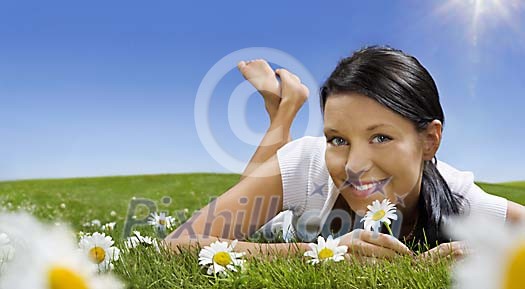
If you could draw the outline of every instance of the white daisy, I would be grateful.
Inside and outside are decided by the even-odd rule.
[[[166,212],[161,212],[159,215],[156,211],[149,216],[148,221],[149,224],[156,227],[157,229],[161,231],[165,231],[167,227],[167,229],[171,229],[173,224],[174,224],[174,218],[170,216],[166,216]]]
[[[119,259],[120,250],[113,246],[114,242],[110,236],[107,236],[103,233],[96,232],[91,235],[85,235],[80,239],[79,244],[80,249],[84,252],[100,271],[105,271],[113,269],[113,262]]]
[[[148,236],[142,236],[139,231],[133,231],[133,236],[127,238],[125,242],[124,243],[127,249],[132,249],[140,245],[147,247],[153,246],[159,252],[160,252],[159,245],[156,239],[152,238]]]
[[[5,233],[0,233],[0,264],[3,264],[2,263],[10,260],[13,259],[14,254],[15,250],[7,234]]]
[[[24,213],[16,214],[0,214],[0,230],[8,234],[16,251],[16,255],[8,265],[0,280],[0,288],[21,289],[31,288],[32,289],[74,288],[97,289],[120,289],[124,286],[110,274],[99,275],[94,269],[90,261],[77,249],[72,233],[62,226],[58,227],[40,224],[34,217]]]
[[[96,219],[95,219],[91,221],[91,226],[93,227],[97,227],[98,229],[101,225],[101,224],[100,220]]]
[[[448,222],[445,227],[453,238],[467,241],[469,252],[464,259],[456,263],[453,272],[454,288],[470,289],[471,288],[484,288],[488,289],[497,288],[523,288],[525,281],[525,221],[517,225],[505,225],[493,219],[490,219],[486,216],[472,215],[465,218],[455,218],[453,222]]]
[[[239,259],[246,254],[244,253],[237,253],[233,251],[238,241],[234,239],[228,247],[228,242],[223,242],[217,241],[212,243],[208,246],[206,246],[200,251],[199,256],[199,265],[202,265],[204,267],[209,266],[207,272],[210,275],[220,273],[224,273],[226,269],[233,271],[237,271],[236,266],[242,267],[245,261],[246,260]]]
[[[83,225],[83,227],[93,227],[97,228],[97,229],[101,227],[101,223],[100,220],[96,219],[93,220],[89,222],[85,222]]]
[[[385,224],[391,235],[390,225],[391,223],[390,219],[397,220],[396,209],[395,205],[390,203],[389,199],[384,199],[380,204],[378,200],[374,200],[372,204],[367,206],[368,210],[361,222],[365,221],[364,222],[364,230],[372,230],[377,233],[379,232],[379,229],[382,223],[386,223]]]
[[[325,262],[329,260],[332,260],[336,262],[344,260],[344,254],[347,252],[348,248],[346,245],[339,246],[340,238],[333,239],[331,234],[326,240],[321,236],[319,236],[317,244],[313,243],[308,244],[312,250],[310,250],[304,253],[304,256],[313,258],[306,263],[316,264],[320,262]]]
[[[113,231],[115,229],[116,223],[117,222],[109,222],[111,223],[107,223],[103,225],[102,224],[101,230],[104,231]]]

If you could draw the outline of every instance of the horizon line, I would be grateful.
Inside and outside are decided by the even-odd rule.
[[[174,172],[156,173],[134,174],[119,174],[97,175],[86,175],[82,176],[62,177],[42,177],[30,178],[8,179],[4,179],[0,178],[0,183],[14,182],[35,181],[58,180],[65,180],[84,179],[107,178],[131,177],[148,176],[174,175],[204,174],[211,174],[234,175],[242,175],[242,173],[236,173],[205,171],[196,171],[194,172]],[[525,182],[525,178],[524,180],[510,180],[499,182],[489,182],[481,180],[475,180],[473,181],[479,183],[492,184],[503,184],[519,182]]]

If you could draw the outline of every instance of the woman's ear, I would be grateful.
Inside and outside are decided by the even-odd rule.
[[[442,125],[441,121],[437,120],[433,120],[433,121],[429,123],[426,129],[422,132],[423,136],[423,160],[432,160],[436,153],[440,145],[441,138],[442,134]]]

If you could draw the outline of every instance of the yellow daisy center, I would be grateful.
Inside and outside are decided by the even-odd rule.
[[[374,221],[378,221],[383,218],[386,214],[387,213],[383,210],[378,210],[380,211],[375,212],[372,217],[372,218]]]
[[[330,249],[325,247],[320,251],[319,251],[318,255],[319,259],[326,259],[334,256],[334,252]]]
[[[232,260],[231,259],[230,254],[226,253],[228,252],[217,252],[213,257],[213,261],[218,264],[222,266],[225,266],[231,263]]]
[[[57,266],[48,271],[48,277],[50,289],[68,289],[72,288],[79,289],[88,289],[86,282],[80,275],[65,267],[59,267]]]
[[[164,219],[159,219],[158,222],[160,225],[165,225],[166,224],[166,220]]]
[[[97,264],[99,264],[104,261],[105,257],[105,250],[102,248],[96,246],[89,250],[89,256],[92,261]]]
[[[502,288],[508,289],[512,289],[523,288],[523,284],[525,283],[525,277],[523,273],[525,270],[525,243],[522,243],[517,250],[513,251],[508,263],[506,272],[504,274],[504,285]]]

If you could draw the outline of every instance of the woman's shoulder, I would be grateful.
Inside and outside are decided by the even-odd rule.
[[[281,171],[285,175],[289,173],[295,175],[301,173],[306,179],[314,172],[320,172],[326,169],[326,166],[324,162],[325,146],[326,146],[325,137],[304,136],[288,143],[282,147],[277,152],[277,156]]]
[[[329,177],[324,159],[325,149],[325,137],[305,136],[287,143],[277,151],[277,157],[279,164],[281,173],[283,189],[283,208],[288,209],[292,208],[299,212],[304,210],[307,200],[315,186],[314,184],[320,184],[328,181]]]
[[[310,136],[303,136],[303,137],[290,141],[278,150],[279,151],[283,152],[296,151],[317,152],[324,151],[325,146],[326,144],[324,135],[320,137]]]
[[[507,208],[507,199],[487,193],[474,183],[475,178],[473,173],[469,171],[462,171],[444,162],[438,161],[437,166],[440,173],[446,181],[451,191],[464,197],[467,200],[465,213],[472,212],[479,214],[495,217],[503,222],[505,221]]]
[[[326,142],[324,137],[305,136],[294,140],[286,144],[277,151],[277,157],[282,170],[288,167],[295,168],[296,166],[307,167],[312,166],[316,168],[320,168],[324,167],[324,158]]]
[[[456,168],[445,162],[438,160],[436,166],[439,172],[445,180],[451,191],[455,193],[462,194],[468,191],[474,182],[474,174],[470,171],[463,171]]]

